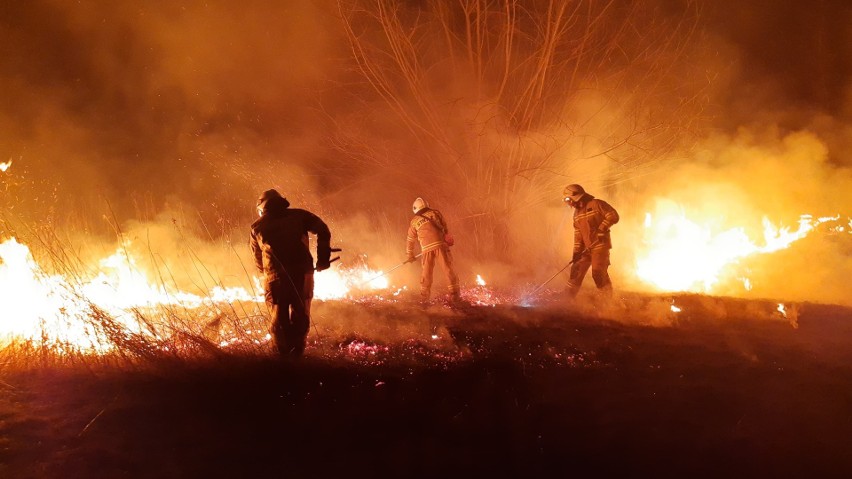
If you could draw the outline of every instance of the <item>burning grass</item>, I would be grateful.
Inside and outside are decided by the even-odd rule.
[[[195,289],[178,287],[176,264],[160,259],[143,266],[137,246],[124,243],[93,268],[67,244],[42,239],[40,251],[23,250],[24,242],[5,241],[2,265],[5,343],[0,353],[0,423],[0,472],[14,477],[219,476],[320,475],[386,472],[396,476],[412,472],[509,475],[590,473],[639,475],[661,470],[677,473],[703,471],[757,474],[852,471],[842,451],[852,426],[836,418],[850,417],[848,383],[852,378],[852,312],[845,307],[764,299],[742,299],[687,293],[642,294],[620,291],[610,300],[598,296],[588,284],[574,303],[566,301],[557,279],[541,289],[540,284],[493,285],[480,275],[462,289],[463,304],[415,302],[416,295],[363,263],[335,266],[315,301],[306,359],[296,364],[278,360],[272,352],[265,308],[251,273],[236,282],[193,252]],[[381,287],[364,287],[375,278],[386,280]],[[709,467],[704,451],[714,452]]]

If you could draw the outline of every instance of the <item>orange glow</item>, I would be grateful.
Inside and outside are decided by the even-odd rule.
[[[795,230],[788,227],[776,225],[767,218],[763,218],[763,237],[761,242],[754,242],[746,233],[745,227],[722,229],[715,226],[712,220],[701,221],[689,217],[681,210],[674,211],[670,210],[656,216],[646,212],[644,223],[644,244],[639,246],[635,273],[644,282],[662,291],[682,291],[710,293],[719,282],[723,271],[747,257],[759,254],[767,254],[787,248],[813,231],[819,224],[839,220],[841,216],[815,218],[811,215],[802,215]],[[751,280],[744,276],[738,276],[745,290],[752,290]]]
[[[203,295],[190,293],[153,282],[129,253],[128,244],[122,245],[111,255],[99,261],[97,271],[94,277],[69,280],[59,275],[48,274],[35,262],[27,246],[12,238],[0,243],[0,344],[19,339],[54,345],[66,345],[83,350],[101,352],[111,349],[110,343],[99,336],[89,320],[95,308],[114,319],[128,333],[149,335],[154,339],[161,339],[138,322],[139,313],[153,312],[162,307],[178,306],[184,311],[237,302],[264,303],[261,278],[252,277],[253,291],[237,286],[215,285]],[[376,276],[376,272],[365,268],[347,270],[336,268],[317,273],[315,277],[315,298],[321,300],[346,298],[355,291],[388,289],[389,280],[382,275],[357,289],[355,285]],[[198,311],[197,315],[204,317],[204,312]]]
[[[0,162],[0,172],[5,172],[11,167],[12,163],[11,159],[7,162]]]
[[[384,273],[361,267],[347,270],[331,269],[315,274],[315,285],[314,298],[324,300],[349,298],[354,292],[369,290],[384,290],[390,288],[390,282]]]

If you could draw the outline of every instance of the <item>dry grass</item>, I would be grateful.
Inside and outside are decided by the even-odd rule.
[[[803,307],[798,329],[779,319],[749,317],[763,306],[716,298],[677,298],[695,311],[690,318],[665,326],[591,317],[563,305],[447,310],[440,306],[424,310],[404,305],[322,303],[306,360],[296,363],[281,362],[268,355],[204,355],[135,364],[80,361],[1,371],[0,470],[10,477],[162,477],[306,475],[434,475],[661,475],[740,476],[753,475],[843,475],[852,471],[844,440],[852,430],[848,384],[852,377],[852,312],[844,308],[808,304]],[[443,338],[430,344],[430,331],[437,331]]]

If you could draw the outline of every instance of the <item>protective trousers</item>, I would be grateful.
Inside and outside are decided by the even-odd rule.
[[[453,299],[458,299],[460,294],[459,279],[454,269],[452,255],[449,248],[446,245],[424,252],[421,257],[422,270],[421,281],[421,300],[426,301],[429,299],[433,280],[434,269],[436,261],[440,261],[447,276],[448,284],[448,290]]]
[[[312,273],[306,273],[289,272],[266,284],[265,298],[273,319],[271,330],[276,348],[281,355],[287,357],[300,357],[304,352],[308,330],[310,325],[310,311],[314,286],[314,277]]]
[[[599,248],[583,254],[578,261],[574,262],[571,267],[568,288],[569,297],[574,298],[578,293],[588,269],[591,267],[592,271],[592,276],[597,287],[601,292],[607,295],[611,295],[612,291],[612,284],[608,272],[608,267],[610,264],[610,250],[606,248]]]

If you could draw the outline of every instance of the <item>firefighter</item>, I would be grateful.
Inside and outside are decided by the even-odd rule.
[[[410,222],[407,235],[407,262],[415,261],[414,251],[416,241],[420,244],[422,269],[421,278],[421,300],[425,302],[429,301],[433,277],[433,272],[436,261],[440,262],[447,276],[449,293],[452,300],[456,302],[461,300],[460,294],[459,279],[453,267],[453,260],[450,248],[453,242],[442,214],[438,210],[430,208],[427,202],[419,196],[413,203],[412,208],[414,215]]]
[[[608,272],[608,268],[610,264],[610,251],[612,247],[610,232],[610,228],[619,221],[619,216],[616,210],[606,202],[587,193],[581,185],[571,184],[566,187],[563,192],[563,199],[565,203],[574,208],[573,220],[574,232],[574,243],[568,290],[568,294],[572,299],[576,297],[589,267],[592,269],[592,276],[599,291],[610,297],[612,290],[612,285]]]
[[[250,245],[257,269],[264,275],[264,289],[266,302],[272,316],[271,331],[276,349],[282,357],[297,358],[303,355],[310,323],[310,312],[314,286],[314,271],[322,271],[330,267],[330,229],[317,215],[305,210],[289,208],[290,203],[275,190],[271,189],[264,192],[257,201],[257,210],[260,217],[251,226]],[[309,248],[308,232],[317,236],[317,261],[315,266]]]

